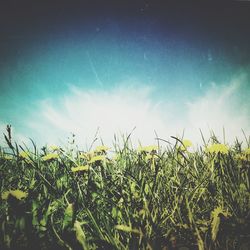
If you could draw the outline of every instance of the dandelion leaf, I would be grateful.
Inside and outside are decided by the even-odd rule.
[[[123,231],[129,233],[133,233],[140,234],[140,231],[137,229],[133,229],[132,227],[124,225],[117,225],[114,227],[118,230]]]
[[[211,216],[211,228],[212,240],[214,241],[216,240],[220,225],[220,215],[224,215],[226,217],[230,214],[227,211],[223,210],[223,208],[219,206],[219,207],[216,208],[212,211]]]
[[[66,228],[72,225],[73,215],[73,205],[74,204],[70,203],[65,210],[63,224],[63,228]]]
[[[86,239],[85,234],[81,226],[81,223],[80,222],[76,220],[74,224],[74,229],[76,233],[76,238],[77,240],[83,248],[83,249],[87,249],[86,243]]]

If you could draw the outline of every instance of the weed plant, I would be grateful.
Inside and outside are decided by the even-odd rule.
[[[12,142],[10,127],[8,127],[5,137],[9,149],[0,148],[0,187],[1,191],[0,204],[0,249],[162,249],[166,250],[177,249],[211,249],[250,249],[250,187],[249,183],[250,171],[250,140],[246,141],[247,146],[243,148],[241,143],[236,140],[233,146],[220,143],[215,136],[194,151],[189,150],[192,142],[174,137],[175,143],[169,144],[132,148],[127,137],[123,146],[114,145],[115,150],[110,154],[112,150],[102,145],[87,152],[81,151],[73,144],[66,149],[55,146],[38,149],[34,142],[31,150]],[[163,140],[157,140],[164,144]]]

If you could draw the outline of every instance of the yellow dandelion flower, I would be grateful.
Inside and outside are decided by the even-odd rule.
[[[91,152],[81,153],[80,152],[79,158],[87,160],[90,160],[93,156],[94,158],[94,152],[90,151]]]
[[[23,151],[19,153],[19,157],[23,159],[30,159],[30,155],[29,152],[28,152]]]
[[[244,150],[244,154],[246,155],[250,155],[250,148],[248,148]]]
[[[3,193],[2,194],[2,198],[3,200],[7,200],[9,196],[10,195],[11,195],[17,199],[20,200],[27,197],[28,195],[28,193],[21,191],[23,190],[16,189],[18,190],[10,190]]]
[[[150,145],[148,146],[141,147],[143,146],[141,146],[136,150],[141,153],[144,152],[149,153],[156,152],[158,150],[158,146],[154,145]]]
[[[250,161],[250,148],[245,149],[242,153],[236,155],[236,159],[243,161]]]
[[[19,157],[22,158],[20,159],[28,163],[31,163],[32,162],[30,153],[25,151],[23,151],[19,153]]]
[[[3,154],[3,159],[8,160],[13,160],[13,156],[11,155],[9,155],[5,154],[4,156]]]
[[[89,162],[89,163],[93,163],[101,161],[104,161],[106,159],[104,155],[98,155],[93,157],[92,157]]]
[[[246,161],[247,161],[247,156],[244,154],[237,154],[236,157],[237,160]]]
[[[61,148],[55,145],[51,145],[47,148],[51,151],[59,151],[60,149]]]
[[[94,151],[94,152],[99,153],[108,151],[110,148],[106,146],[102,145],[98,146],[97,146]]]
[[[45,161],[55,160],[59,158],[59,155],[55,153],[51,153],[49,154],[48,154],[42,157],[42,160]]]
[[[72,167],[71,170],[73,172],[83,171],[87,171],[89,168],[89,166],[87,165],[83,165],[85,166]]]
[[[229,150],[229,149],[226,145],[217,143],[218,144],[213,144],[210,146],[206,148],[206,150],[208,153],[217,154],[219,153],[224,154],[228,154]]]
[[[186,139],[182,141],[182,145],[181,145],[180,149],[184,151],[188,149],[187,148],[191,147],[193,145],[191,141]]]

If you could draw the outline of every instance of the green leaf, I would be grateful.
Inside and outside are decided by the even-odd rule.
[[[86,238],[85,234],[81,226],[81,223],[79,221],[75,221],[74,225],[74,229],[76,233],[76,238],[79,243],[80,243],[83,248],[83,249],[87,249]]]
[[[146,182],[145,186],[145,190],[144,188],[145,194],[147,194],[149,193],[149,186]]]
[[[118,230],[123,231],[129,233],[133,233],[140,234],[140,231],[137,229],[133,229],[132,227],[124,225],[117,225],[114,227]]]
[[[74,204],[70,203],[65,210],[63,224],[63,228],[66,228],[72,225],[73,215],[73,205]]]
[[[202,239],[199,232],[198,233],[198,228],[196,234],[197,232],[197,239],[198,249],[200,250],[204,250],[205,249],[203,240]]]
[[[135,193],[136,188],[134,187],[136,187],[136,183],[134,182],[132,182],[130,186],[131,192],[134,193]]]
[[[112,212],[111,213],[113,218],[116,218],[117,214],[117,210],[114,206],[112,209]]]
[[[220,223],[220,216],[221,214],[226,217],[230,216],[229,215],[229,213],[227,211],[223,210],[223,208],[219,206],[219,207],[216,208],[212,211],[211,216],[211,228],[212,240],[214,241],[216,240],[219,229]]]

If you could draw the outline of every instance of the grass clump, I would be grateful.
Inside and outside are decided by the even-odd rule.
[[[147,146],[134,149],[126,143],[121,148],[116,145],[112,157],[108,154],[112,149],[102,145],[89,152],[67,150],[56,146],[46,147],[39,151],[34,144],[32,149],[26,150],[12,142],[10,131],[5,137],[9,147],[10,152],[0,148],[1,201],[0,210],[0,220],[1,226],[0,243],[1,249],[189,249],[248,249],[250,242],[249,230],[250,226],[250,187],[249,183],[250,169],[249,148],[243,148],[239,142],[230,147],[217,141],[192,152],[188,150],[192,145],[191,141],[175,138],[175,143],[164,149],[158,145]]]

